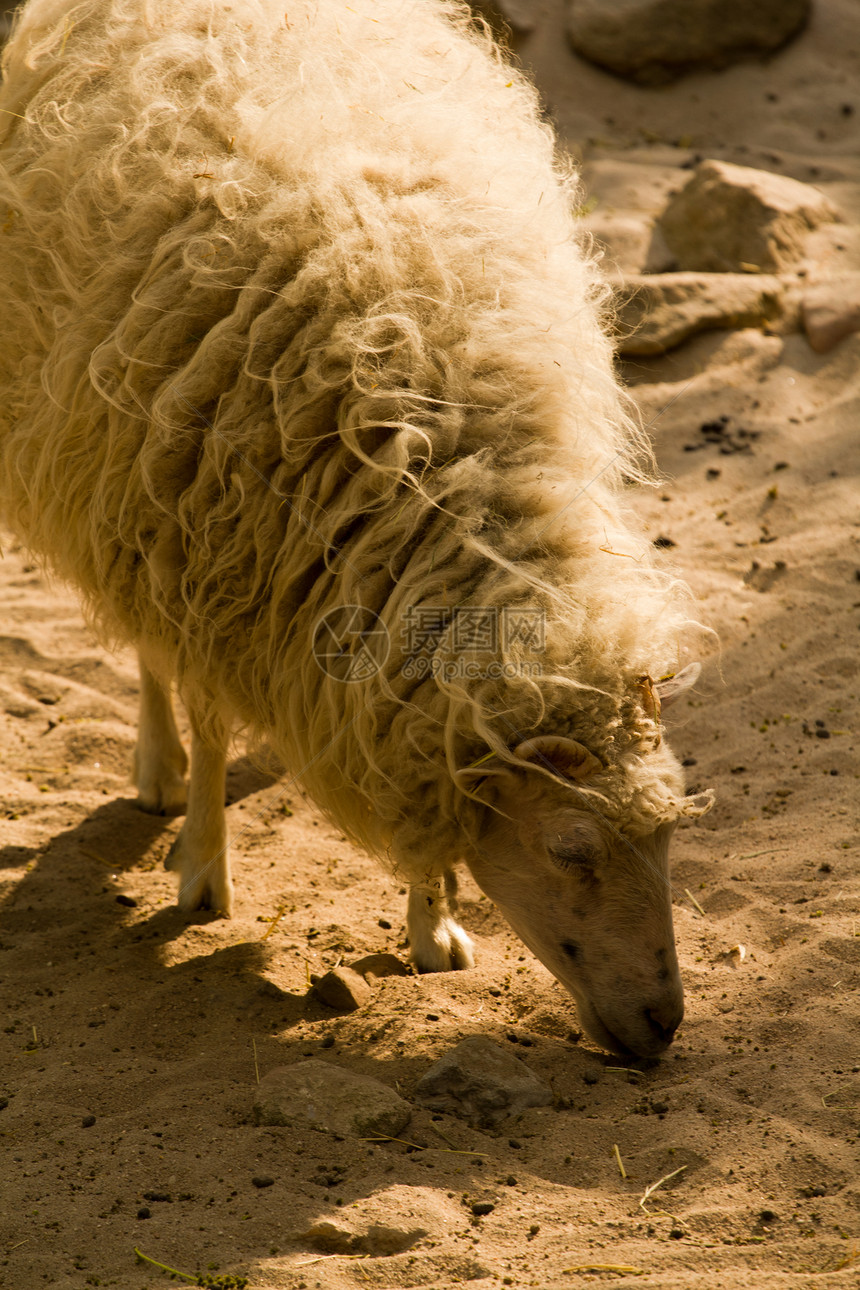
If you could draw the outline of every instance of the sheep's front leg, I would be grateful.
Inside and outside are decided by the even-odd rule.
[[[412,961],[420,972],[448,971],[473,967],[475,963],[472,941],[452,916],[456,909],[457,879],[452,869],[437,879],[431,878],[410,887],[407,911],[407,927]]]
[[[140,708],[137,744],[135,748],[133,778],[138,790],[138,805],[147,812],[162,815],[181,815],[186,809],[187,792],[185,781],[188,760],[178,734],[169,691],[140,658]]]
[[[199,909],[211,909],[227,917],[231,916],[233,898],[224,802],[225,795],[226,739],[216,746],[211,739],[204,740],[197,731],[192,714],[193,735],[190,779],[186,820],[165,861],[165,867],[178,873],[179,879],[178,905],[186,914]]]

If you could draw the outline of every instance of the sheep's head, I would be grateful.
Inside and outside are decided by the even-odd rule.
[[[518,745],[514,762],[484,766],[480,794],[491,805],[482,834],[467,861],[479,886],[496,903],[519,936],[576,999],[582,1023],[593,1039],[620,1056],[656,1056],[670,1044],[683,1015],[683,992],[674,943],[668,849],[678,814],[703,812],[708,802],[683,797],[680,767],[663,742],[656,738],[616,767],[606,767],[582,745],[568,738],[544,735]],[[696,679],[693,672],[662,694],[664,704]],[[606,809],[612,798],[627,803],[627,809]],[[659,718],[658,686],[653,687],[654,717]]]

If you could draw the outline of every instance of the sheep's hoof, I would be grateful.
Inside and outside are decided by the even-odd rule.
[[[178,908],[185,914],[191,914],[199,910],[210,910],[226,918],[231,918],[233,902],[233,886],[229,871],[229,861],[226,848],[215,849],[214,857],[208,861],[202,861],[190,852],[181,832],[172,845],[164,862],[166,869],[179,874]]]
[[[443,972],[472,968],[476,965],[473,943],[465,931],[452,918],[445,918],[431,929],[426,929],[425,934],[414,935],[414,929],[410,929],[411,955],[412,962],[420,973]]]
[[[164,817],[181,815],[186,812],[187,800],[187,790],[183,781],[168,790],[161,786],[156,790],[145,793],[139,789],[136,804],[138,808],[147,813]]]
[[[184,814],[187,806],[187,786],[182,771],[168,766],[157,767],[150,773],[145,773],[140,766],[141,759],[136,749],[134,761],[134,782],[138,790],[137,804],[140,809],[151,814],[163,816],[174,816]]]

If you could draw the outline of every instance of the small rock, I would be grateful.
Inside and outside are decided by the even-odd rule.
[[[416,1086],[416,1099],[433,1110],[453,1113],[484,1127],[493,1125],[507,1115],[515,1114],[531,1106],[549,1105],[552,1101],[552,1090],[519,1060],[485,1036],[475,1035],[463,1040],[430,1067]]]
[[[136,908],[138,903],[136,899],[123,894],[116,895],[116,902],[122,906],[130,908]]]
[[[325,1005],[342,1012],[353,1012],[370,1002],[373,994],[372,988],[361,974],[346,966],[341,966],[326,973],[313,986],[313,992]]]
[[[96,1122],[96,1117],[93,1115],[87,1115],[81,1119],[81,1127],[86,1128],[94,1126]]]
[[[568,34],[574,49],[585,57],[615,73],[645,84],[660,84],[697,67],[722,67],[743,57],[767,55],[782,46],[803,27],[810,9],[810,0],[713,0],[567,0]]]
[[[151,1216],[151,1212],[148,1207],[141,1207],[137,1212],[136,1217],[141,1220],[149,1219]]]
[[[253,1176],[251,1182],[254,1187],[260,1189],[264,1189],[274,1185],[274,1178],[267,1175]]]
[[[846,336],[860,330],[860,273],[844,273],[839,279],[823,280],[809,287],[802,298],[802,318],[804,330],[811,348],[818,353],[827,352],[833,348]]]
[[[794,269],[803,257],[806,235],[819,225],[839,219],[839,213],[817,188],[777,174],[715,160],[705,160],[698,165],[686,186],[669,201],[657,225],[680,270],[719,273],[774,273]]]
[[[786,284],[778,276],[735,273],[709,273],[673,272],[657,274],[632,274],[615,284],[616,326],[620,336],[618,344],[621,354],[634,356],[664,353],[704,330],[733,329],[778,323],[783,330],[799,326],[799,311]]]
[[[377,1080],[344,1069],[327,1062],[314,1059],[270,1070],[257,1087],[253,1107],[255,1120],[259,1124],[311,1127],[343,1136],[375,1136],[394,1137],[405,1127],[411,1115],[411,1107],[392,1090]]]
[[[490,1202],[476,1202],[471,1205],[471,1213],[478,1217],[485,1216],[494,1211],[495,1205]]]

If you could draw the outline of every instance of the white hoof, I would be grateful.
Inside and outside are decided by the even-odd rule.
[[[185,837],[184,828],[174,842],[165,860],[165,868],[179,874],[178,906],[183,913],[189,914],[202,909],[212,910],[227,918],[231,917],[233,904],[233,885],[230,877],[229,856],[226,840],[206,847],[193,847]]]
[[[471,968],[475,966],[474,948],[470,936],[451,918],[446,917],[433,926],[418,927],[410,926],[410,958],[420,973],[441,972]]]
[[[147,758],[149,764],[143,769],[139,748],[135,750],[133,780],[138,790],[137,805],[146,812],[157,815],[172,816],[185,813],[187,802],[187,787],[184,777],[187,766],[187,758],[183,750],[182,757],[157,763]]]

